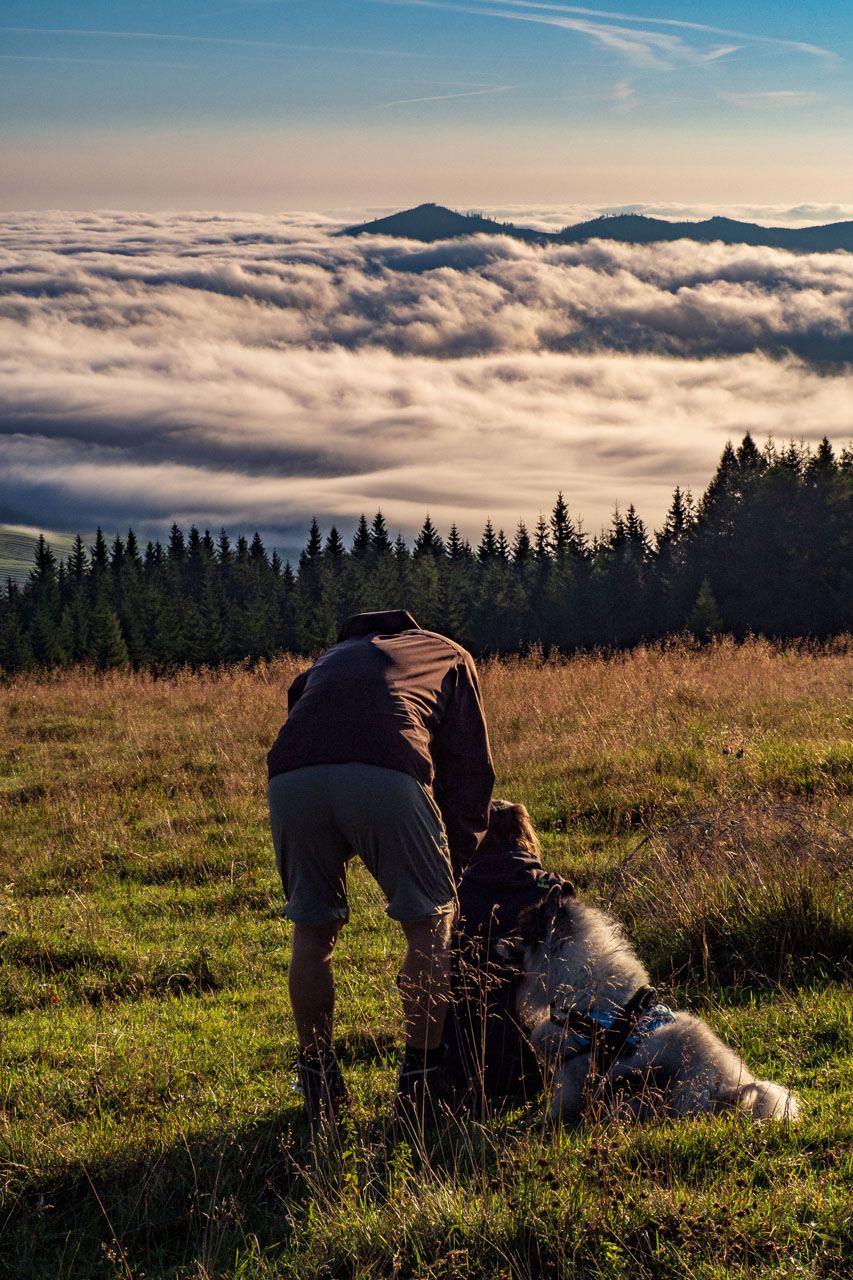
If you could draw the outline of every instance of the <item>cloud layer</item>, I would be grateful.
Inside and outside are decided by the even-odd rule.
[[[853,318],[853,255],[794,255],[777,250],[688,243],[639,247],[600,242],[561,248],[530,247],[507,239],[476,238],[430,246],[386,239],[333,237],[334,224],[313,217],[5,215],[0,230],[0,502],[31,524],[91,531],[95,524],[161,534],[170,521],[260,530],[285,549],[301,545],[310,516],[349,529],[360,512],[382,508],[393,528],[411,537],[427,512],[444,528],[454,519],[474,537],[488,516],[510,531],[520,517],[532,523],[560,489],[594,532],[618,503],[634,502],[650,523],[659,522],[675,483],[702,490],[728,436],[848,440]]]

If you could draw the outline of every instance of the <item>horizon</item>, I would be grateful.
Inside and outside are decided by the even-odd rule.
[[[19,218],[37,214],[41,216],[88,215],[99,218],[134,216],[166,219],[183,215],[211,217],[279,218],[287,222],[295,221],[329,230],[343,230],[422,208],[437,207],[467,217],[479,217],[544,231],[553,231],[595,220],[633,216],[671,222],[701,222],[721,218],[770,227],[816,227],[853,220],[853,203],[809,203],[745,204],[679,203],[671,200],[596,204],[590,203],[556,205],[552,203],[490,204],[483,203],[457,204],[432,197],[410,205],[392,204],[306,209],[282,208],[265,213],[257,209],[195,208],[137,208],[53,206],[48,207],[24,206],[0,208],[0,219]]]

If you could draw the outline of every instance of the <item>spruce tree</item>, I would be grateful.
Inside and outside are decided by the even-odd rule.
[[[449,561],[453,563],[457,562],[462,559],[463,553],[463,539],[459,533],[457,525],[453,521],[446,543],[445,552]]]
[[[551,543],[554,555],[558,560],[569,554],[573,543],[573,529],[568,510],[562,492],[559,492],[550,518],[550,525]]]
[[[553,554],[553,549],[548,526],[541,512],[537,523],[534,536],[534,556],[539,564],[546,564],[551,561]]]
[[[655,635],[664,636],[678,632],[686,625],[687,617],[698,590],[692,552],[692,533],[695,523],[692,499],[677,485],[662,528],[655,533],[655,543],[651,563],[651,613]]]
[[[143,565],[145,576],[147,581],[151,582],[157,577],[165,561],[165,553],[162,544],[158,541],[154,542],[148,541]]]
[[[334,564],[340,564],[345,554],[345,547],[342,539],[336,527],[333,524],[327,537],[323,553],[326,560]]]
[[[56,556],[43,534],[40,534],[35,549],[33,566],[29,573],[28,584],[31,594],[37,599],[41,600],[53,593],[57,586],[58,568]]]
[[[255,530],[249,551],[249,557],[254,567],[262,571],[269,567],[269,563],[265,549],[262,541],[259,532]]]
[[[352,544],[351,553],[355,558],[363,560],[367,557],[370,551],[371,544],[370,529],[365,515],[362,513],[359,519]]]
[[[511,551],[513,562],[519,567],[528,565],[533,555],[533,547],[526,527],[523,521],[519,520]]]
[[[177,565],[181,565],[185,557],[186,547],[183,532],[176,523],[173,523],[170,530],[167,554],[169,559]]]
[[[415,539],[413,556],[416,561],[428,556],[435,560],[439,560],[445,554],[444,542],[432,522],[429,514],[427,514],[423,525]]]
[[[91,613],[87,599],[83,591],[78,591],[74,597],[63,607],[59,627],[61,647],[69,664],[81,664],[91,657],[90,642]]]
[[[224,568],[229,567],[234,562],[234,555],[229,536],[223,527],[217,540],[217,556],[220,566]]]
[[[497,541],[491,519],[487,519],[481,540],[477,550],[477,558],[481,565],[497,559],[498,554]]]
[[[128,653],[122,634],[118,617],[115,611],[103,600],[95,608],[92,618],[90,644],[90,655],[98,669],[122,668],[128,664]]]
[[[75,538],[68,560],[68,573],[73,582],[79,585],[84,579],[88,569],[89,562],[82,537],[78,534]]]
[[[20,610],[11,590],[14,584],[10,582],[6,600],[0,599],[0,672],[11,675],[27,670],[34,665],[35,660],[30,643],[23,626]]]
[[[110,550],[110,566],[115,578],[120,574],[126,553],[125,544],[123,540],[117,532]]]
[[[386,523],[381,511],[377,511],[372,523],[370,531],[370,547],[372,555],[375,561],[392,551],[392,545],[388,533]]]
[[[709,579],[705,578],[702,582],[695,602],[687,621],[688,628],[700,640],[707,641],[722,631],[723,626]]]

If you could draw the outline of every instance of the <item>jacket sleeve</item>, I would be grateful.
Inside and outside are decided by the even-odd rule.
[[[304,691],[308,672],[305,671],[295,678],[288,690],[287,698],[288,708],[289,713]]]
[[[452,862],[457,878],[475,852],[487,829],[489,807],[495,777],[479,686],[473,660],[466,654],[451,674],[453,684],[442,720],[434,732],[432,750],[435,771],[434,794],[445,824]]]

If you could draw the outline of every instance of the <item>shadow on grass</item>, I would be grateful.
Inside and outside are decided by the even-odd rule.
[[[302,1208],[313,1195],[312,1179],[328,1175],[326,1167],[335,1163],[335,1142],[316,1143],[297,1106],[247,1128],[178,1142],[154,1154],[106,1160],[19,1182],[16,1169],[5,1169],[6,1192],[0,1222],[0,1273],[21,1280],[87,1278],[102,1276],[148,1277],[215,1274],[218,1263],[232,1266],[238,1253],[281,1245],[285,1248],[297,1230]]]
[[[101,1277],[192,1280],[257,1273],[238,1269],[240,1259],[266,1260],[277,1280],[331,1276],[313,1242],[318,1219],[340,1217],[342,1204],[351,1203],[354,1216],[369,1203],[381,1210],[397,1193],[402,1181],[422,1172],[440,1177],[498,1167],[498,1148],[479,1124],[454,1123],[425,1137],[396,1132],[388,1117],[378,1116],[356,1125],[348,1120],[337,1129],[313,1134],[298,1104],[251,1126],[175,1142],[153,1155],[133,1154],[24,1178],[21,1167],[0,1163],[0,1275],[26,1280],[91,1280]],[[504,1135],[528,1133],[531,1114],[511,1117],[503,1127]],[[333,1274],[342,1279],[351,1273],[339,1258]]]
[[[341,1039],[336,1041],[335,1047],[338,1058],[344,1066],[351,1066],[358,1063],[383,1067],[400,1056],[402,1051],[399,1037],[391,1033],[378,1033],[370,1032],[362,1035],[348,1034],[346,1040]]]
[[[7,1195],[0,1211],[0,1276],[23,1280],[280,1280],[461,1280],[462,1276],[618,1280],[685,1280],[696,1275],[783,1274],[760,1266],[780,1262],[768,1216],[781,1211],[764,1203],[783,1172],[796,1166],[804,1179],[811,1160],[822,1179],[813,1197],[794,1209],[786,1231],[831,1242],[832,1257],[853,1264],[853,1240],[823,1182],[849,1164],[850,1127],[797,1129],[711,1121],[689,1125],[651,1124],[632,1131],[590,1123],[569,1131],[545,1130],[541,1102],[482,1123],[454,1122],[422,1143],[394,1133],[387,1118],[373,1117],[315,1138],[296,1105],[241,1127],[171,1142],[161,1151],[105,1160],[28,1178],[20,1167],[0,1168]],[[814,1280],[838,1280],[850,1270],[815,1267]],[[630,1243],[636,1268],[625,1272],[622,1252]],[[740,1207],[737,1230],[730,1224],[732,1196]],[[661,1240],[675,1251],[665,1266]],[[785,1255],[797,1248],[783,1233]]]

